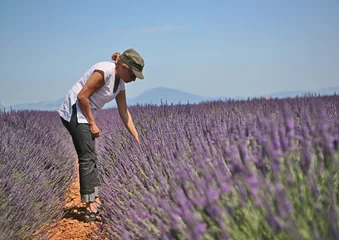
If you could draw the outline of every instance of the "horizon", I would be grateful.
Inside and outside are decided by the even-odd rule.
[[[144,81],[137,81],[126,85],[128,99],[132,99],[150,89],[161,87],[176,89],[191,94],[209,97],[241,97],[262,96],[279,92],[308,91],[338,87],[339,73],[339,30],[336,25],[339,21],[339,1],[329,0],[321,2],[313,0],[287,1],[275,3],[265,0],[254,3],[250,1],[232,3],[228,1],[194,1],[148,2],[139,2],[131,3],[104,1],[94,7],[90,1],[69,1],[48,2],[37,0],[33,2],[3,0],[0,4],[0,44],[3,53],[0,57],[1,86],[0,91],[0,103],[5,106],[53,101],[64,97],[72,86],[89,67],[99,61],[110,61],[110,56],[117,51],[121,52],[133,46],[145,59]],[[138,9],[131,17],[127,17],[133,8]]]
[[[301,96],[305,94],[311,94],[330,95],[339,94],[339,86],[337,87],[332,87],[317,89],[306,91],[301,91],[303,90],[297,91],[290,91],[276,92],[262,95],[242,96],[236,96],[232,97],[226,96],[216,96],[214,97],[197,95],[184,91],[177,89],[165,87],[158,87],[146,90],[133,98],[127,98],[127,102],[132,101],[134,106],[134,104],[138,103],[137,99],[144,95],[145,93],[150,92],[154,93],[155,90],[176,91],[174,92],[181,93],[187,95],[193,95],[200,98],[199,102],[200,101],[219,100],[225,101],[231,99],[237,100],[267,98],[286,98],[291,97],[293,98],[297,96]],[[11,105],[3,105],[0,101],[0,109],[3,108],[26,109],[32,109],[30,108],[16,108],[18,107],[34,105],[40,105],[40,109],[43,105],[41,104],[53,104],[53,103],[63,101],[63,97],[61,97],[56,99],[36,102],[30,102],[22,103]],[[115,106],[115,100],[106,104],[104,108]],[[182,99],[177,99],[175,104],[179,102],[186,101]],[[150,102],[142,98],[143,103]],[[326,93],[327,89],[331,92],[330,94]],[[155,103],[161,99],[154,99]],[[197,101],[192,101],[196,103]]]

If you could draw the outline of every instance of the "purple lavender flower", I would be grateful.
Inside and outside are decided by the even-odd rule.
[[[206,224],[204,223],[199,223],[196,227],[196,231],[200,234],[204,234],[206,231]]]
[[[219,191],[216,189],[211,188],[209,189],[208,190],[206,194],[209,201],[212,202],[216,201],[219,197]]]
[[[312,154],[309,149],[305,148],[301,150],[300,157],[300,165],[302,170],[304,174],[307,174],[311,165],[312,161]]]
[[[284,187],[280,184],[278,184],[275,186],[275,190],[276,196],[275,195],[276,201],[277,209],[279,217],[283,218],[287,218],[292,212],[292,205],[288,199],[287,198]]]
[[[268,224],[271,228],[273,232],[277,233],[278,232],[282,229],[282,227],[280,223],[276,218],[277,217],[272,216],[268,216],[266,219],[266,220]]]

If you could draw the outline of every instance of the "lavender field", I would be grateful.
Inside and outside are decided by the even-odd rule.
[[[339,175],[339,152],[338,148],[339,134],[339,96],[306,96],[301,98],[278,100],[255,99],[250,101],[217,101],[191,105],[133,106],[130,110],[141,139],[140,147],[131,137],[123,125],[116,109],[101,110],[95,117],[103,135],[98,139],[97,145],[103,207],[103,222],[100,226],[109,239],[240,239],[339,239]],[[24,238],[44,222],[60,217],[60,202],[70,181],[74,159],[71,142],[55,113],[37,112],[20,112],[0,114],[2,137],[0,141],[0,235],[7,239]]]
[[[102,195],[104,202],[104,218],[109,234],[120,239],[294,239],[339,239],[338,226],[338,148],[337,143],[339,139],[339,96],[309,97],[280,100],[267,100],[260,99],[249,101],[212,102],[195,105],[159,106],[135,107],[131,109],[142,138],[142,144],[139,148],[123,127],[115,110],[102,111],[99,116],[101,128],[105,135],[98,141],[100,165],[102,174]]]
[[[44,228],[41,228],[56,219],[62,217],[63,213],[64,198],[67,187],[71,182],[75,164],[75,156],[72,148],[71,141],[61,127],[60,120],[56,112],[23,111],[13,112],[0,113],[0,201],[0,239],[27,239],[40,228],[43,234]]]

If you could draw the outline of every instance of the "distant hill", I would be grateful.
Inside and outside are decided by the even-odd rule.
[[[180,104],[193,103],[198,103],[202,101],[210,100],[214,99],[214,98],[203,96],[193,94],[189,93],[179,90],[171,88],[157,87],[159,88],[154,88],[146,91],[136,97],[137,98],[131,99],[127,99],[128,105],[145,104],[154,104],[158,105],[162,103],[172,104],[177,104],[182,103]]]
[[[131,101],[130,102],[131,104],[135,104],[137,103],[142,104],[146,103],[161,104],[161,102],[173,103],[176,104],[180,102],[182,103],[193,102],[199,102],[203,100],[203,99],[207,99],[209,98],[205,97],[188,93],[178,90],[170,88],[155,88],[146,91]]]
[[[339,94],[339,87],[335,87],[337,88],[326,88],[317,90],[309,91],[296,91],[280,92],[269,95],[272,98],[280,98],[295,97],[299,96],[300,97],[306,94],[313,94],[328,95]]]
[[[58,109],[60,107],[63,100],[63,98],[60,99],[52,101],[44,101],[35,103],[19,104],[11,106],[6,107],[6,110],[11,110],[9,109],[16,110],[39,110],[50,111],[54,111]]]
[[[139,95],[135,98],[132,99],[128,98],[127,101],[128,105],[130,106],[138,104],[159,104],[164,103],[171,104],[171,103],[175,104],[198,103],[202,101],[218,100],[231,99],[228,97],[210,97],[197,95],[189,93],[180,90],[169,88],[159,87],[152,89],[148,90]],[[8,111],[10,109],[17,110],[21,110],[25,109],[32,110],[39,110],[56,111],[60,106],[64,98],[61,98],[53,101],[47,101],[35,103],[20,104],[11,106],[3,106],[2,107],[0,103],[0,109],[5,107]],[[339,94],[339,87],[334,88],[328,88],[311,91],[298,91],[280,92],[271,94],[264,96],[253,96],[256,97],[284,98],[293,97],[302,96],[306,94],[313,94],[328,95]],[[116,107],[115,100],[105,105],[105,108]],[[232,99],[239,100],[249,98],[245,96],[239,97],[232,97]]]

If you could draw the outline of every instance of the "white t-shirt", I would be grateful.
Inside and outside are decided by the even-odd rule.
[[[110,62],[99,62],[94,65],[88,70],[84,74],[73,86],[69,91],[66,96],[61,106],[58,111],[59,115],[64,119],[69,122],[71,118],[72,114],[72,105],[76,102],[77,111],[77,115],[78,123],[88,123],[87,119],[83,114],[80,108],[78,103],[77,96],[87,81],[95,70],[102,70],[104,73],[104,79],[105,83],[103,87],[98,90],[90,96],[90,107],[93,114],[97,110],[101,109],[104,105],[112,100],[118,95],[120,91],[125,90],[125,82],[121,79],[118,87],[115,93],[114,91],[115,73],[115,62]]]

